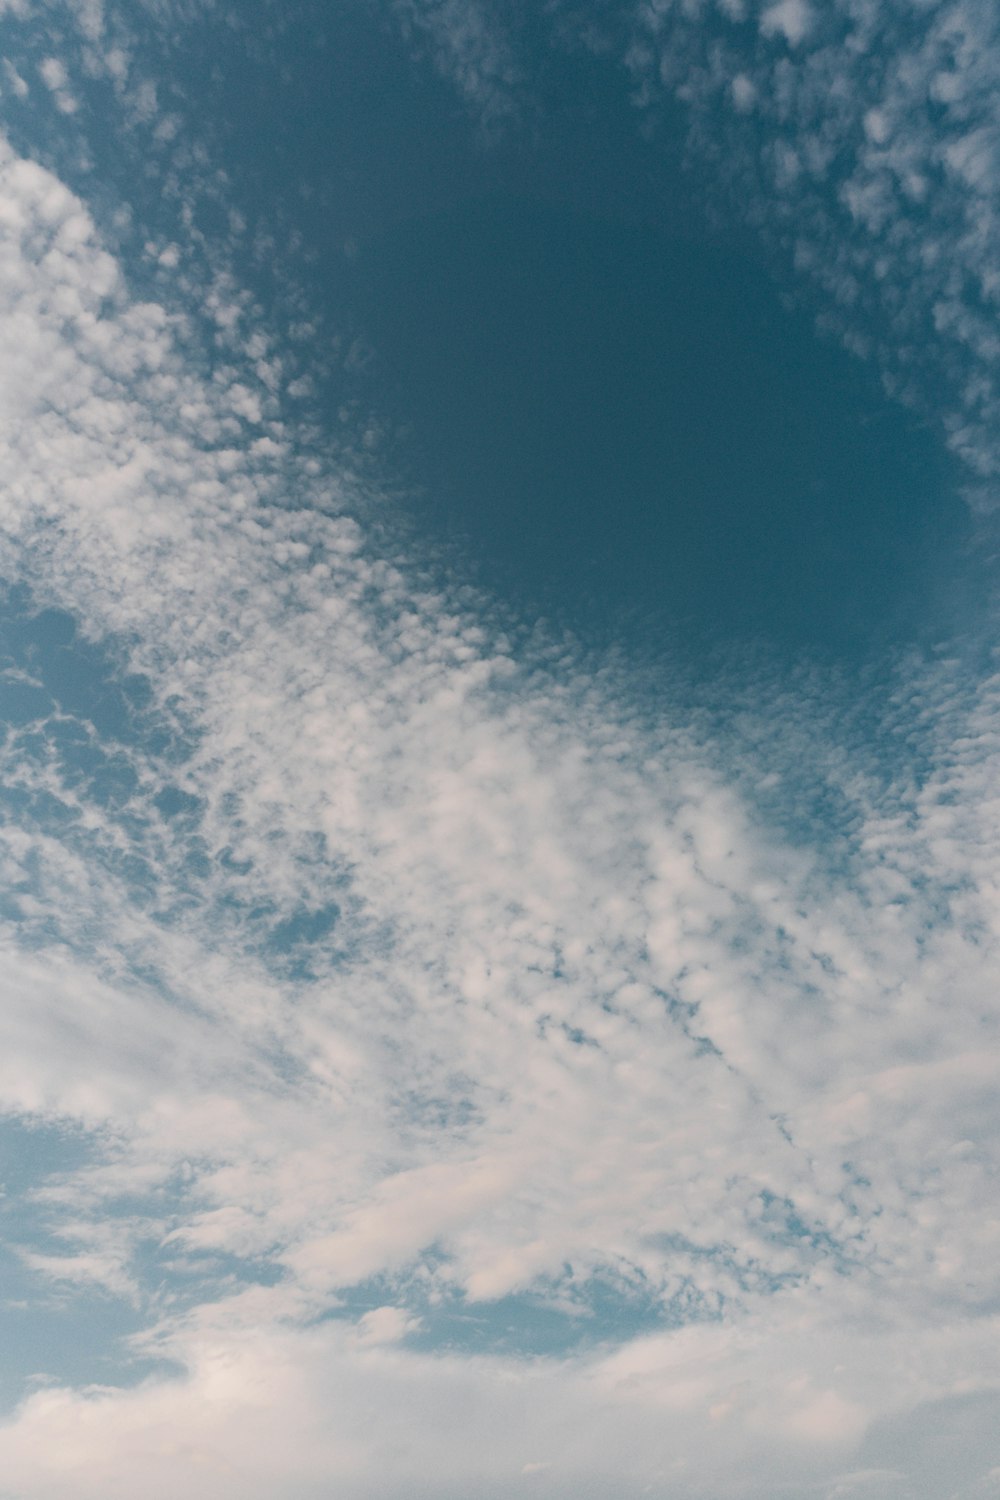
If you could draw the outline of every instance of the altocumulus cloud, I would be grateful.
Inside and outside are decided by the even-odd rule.
[[[347,462],[288,417],[287,373],[234,285],[212,281],[226,357],[209,361],[183,308],[136,294],[82,201],[52,171],[4,144],[0,165],[3,565],[15,627],[3,685],[13,705],[3,751],[10,812],[0,832],[5,892],[0,1104],[9,1123],[74,1144],[21,1185],[16,1250],[36,1296],[126,1305],[134,1322],[116,1370],[34,1388],[0,1427],[0,1485],[22,1499],[401,1494],[939,1495],[988,1495],[997,1464],[996,1198],[998,679],[964,662],[900,663],[859,697],[827,678],[733,667],[717,686],[728,713],[687,710],[665,681],[655,707],[626,670],[517,623],[395,544],[378,496]],[[553,1348],[511,1350],[504,1324],[525,1314],[563,1329]],[[806,45],[807,9],[784,3],[761,28],[767,44]],[[40,75],[70,118],[72,69]]]

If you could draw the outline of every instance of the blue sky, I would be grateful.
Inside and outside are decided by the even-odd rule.
[[[17,1],[0,7],[6,58],[0,78],[0,1182],[0,1495],[4,1500],[485,1496],[981,1500],[1000,1483],[997,1250],[998,681],[994,659],[1000,38],[992,8],[969,0],[511,6],[472,0],[267,7]]]

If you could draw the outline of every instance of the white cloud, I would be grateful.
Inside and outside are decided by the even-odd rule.
[[[39,66],[39,71],[47,87],[54,92],[65,87],[68,80],[65,67],[56,57],[48,57],[43,60]]]
[[[4,59],[4,75],[10,88],[18,99],[24,99],[29,94],[29,86],[9,61]]]
[[[810,6],[803,0],[778,0],[763,11],[760,20],[760,28],[763,35],[769,37],[776,35],[782,35],[790,45],[797,46],[808,36],[812,26],[812,15]]]
[[[756,88],[752,81],[746,74],[740,73],[731,81],[730,90],[735,108],[741,112],[747,112],[752,109],[756,98]]]
[[[43,59],[39,65],[38,71],[45,85],[52,94],[58,108],[64,114],[74,114],[78,107],[77,100],[67,87],[68,75],[64,64],[56,57],[50,56]]]
[[[357,1326],[358,1341],[364,1346],[373,1346],[398,1343],[410,1333],[416,1331],[420,1326],[419,1320],[397,1307],[385,1306],[370,1310],[360,1319]]]

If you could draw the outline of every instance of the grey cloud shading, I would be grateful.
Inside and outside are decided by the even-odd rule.
[[[916,1496],[936,1496],[942,1493],[975,1494],[997,1480],[1000,1463],[1000,1440],[997,1436],[1000,1413],[1000,1391],[957,1394],[876,1423],[866,1436],[859,1455],[865,1465],[889,1475],[897,1474],[901,1492]],[[987,1476],[983,1475],[984,1454],[991,1467]],[[860,1493],[879,1492],[860,1485]]]

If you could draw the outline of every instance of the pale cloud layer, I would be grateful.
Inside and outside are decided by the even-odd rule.
[[[335,449],[294,424],[294,379],[242,290],[210,267],[204,327],[169,298],[136,293],[79,197],[6,143],[0,157],[0,571],[51,615],[6,672],[24,712],[1,749],[19,814],[0,829],[5,905],[0,1105],[7,1120],[87,1145],[21,1189],[25,1228],[12,1242],[38,1293],[123,1302],[142,1324],[122,1353],[121,1385],[59,1381],[34,1389],[0,1429],[0,1490],[21,1500],[427,1494],[983,1496],[995,1491],[997,1222],[998,922],[997,677],[957,660],[903,664],[853,691],[817,673],[782,682],[762,664],[721,674],[715,717],[665,672],[655,708],[626,669],[519,624],[395,543],[391,511]],[[569,1330],[556,1353],[511,1354],[501,1322],[527,1301]],[[811,46],[807,7],[782,5],[767,38]],[[642,1333],[621,1339],[601,1321],[601,1298],[642,1309]],[[129,1387],[126,1354],[161,1362]],[[745,111],[765,86],[757,73],[739,93]]]

